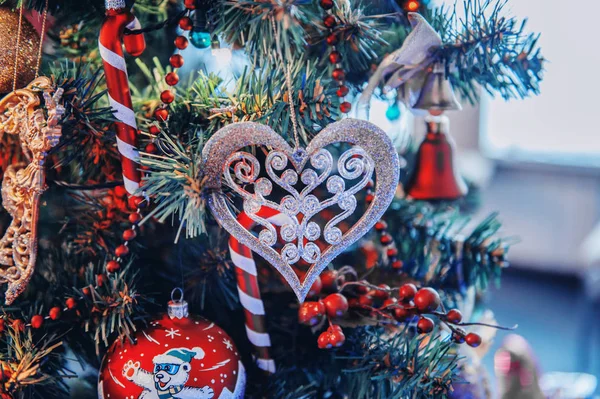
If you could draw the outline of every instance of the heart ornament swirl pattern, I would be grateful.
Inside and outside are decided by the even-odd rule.
[[[233,123],[219,130],[206,144],[203,150],[203,168],[210,193],[208,204],[216,220],[233,236],[273,265],[288,282],[300,301],[304,300],[314,281],[333,259],[367,233],[387,209],[393,198],[399,178],[399,159],[395,149],[385,132],[369,122],[351,119],[346,119],[327,126],[305,148],[293,148],[278,134],[267,126],[251,122]],[[339,224],[353,215],[357,207],[356,195],[374,178],[374,199],[356,222],[343,232]],[[237,221],[237,215],[223,190],[227,186],[233,193],[241,198],[243,210],[262,229],[256,237]],[[266,219],[258,215],[263,206],[280,212],[288,219],[279,229]],[[302,282],[292,267],[302,260],[310,266]],[[261,147],[267,151],[263,164],[251,153],[243,150],[250,147]],[[320,225],[315,219],[323,210],[330,210],[336,215]],[[335,144],[347,144],[336,160],[327,147]]]

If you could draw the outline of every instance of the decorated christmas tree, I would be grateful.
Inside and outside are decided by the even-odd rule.
[[[497,214],[472,227],[466,222],[477,207],[477,189],[459,175],[446,112],[461,110],[461,102],[476,103],[482,94],[512,99],[538,94],[544,63],[535,34],[525,31],[525,22],[505,13],[505,0],[460,0],[453,8],[415,0],[135,0],[25,0],[3,2],[0,11],[1,40],[0,163],[2,194],[0,272],[5,302],[0,320],[0,397],[5,398],[490,398],[487,378],[475,361],[500,325],[485,310],[482,293],[499,280],[511,242],[500,235]],[[424,141],[412,140],[410,115],[424,117],[427,129]],[[388,123],[409,128],[382,131],[374,115],[384,105]]]

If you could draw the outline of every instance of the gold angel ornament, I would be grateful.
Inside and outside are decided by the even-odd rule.
[[[60,103],[63,92],[62,88],[57,89],[47,77],[38,77],[26,87],[10,93],[0,101],[0,143],[6,134],[15,136],[19,142],[24,155],[28,162],[11,165],[6,169],[2,182],[2,204],[13,219],[0,240],[0,283],[8,283],[5,297],[6,305],[10,304],[25,290],[34,270],[36,261],[39,207],[41,195],[46,188],[44,165],[48,151],[58,143],[61,136],[61,127],[59,123],[65,110]],[[42,96],[45,102],[41,106]]]

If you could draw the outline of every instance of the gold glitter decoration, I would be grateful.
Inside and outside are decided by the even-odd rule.
[[[15,59],[15,48],[17,37],[19,18],[18,12],[13,12],[9,7],[0,7],[0,93],[7,93],[13,90],[13,86]],[[39,36],[34,27],[28,22],[26,18],[23,18],[22,22],[20,42],[18,54],[17,73],[17,82],[16,87],[21,88],[25,86],[35,77],[37,56],[40,40]]]
[[[21,148],[29,164],[20,163],[9,166],[5,172],[2,183],[2,204],[13,218],[4,235],[0,240],[0,283],[9,283],[5,296],[6,304],[10,305],[26,288],[35,267],[37,252],[37,236],[39,205],[41,195],[46,188],[44,165],[48,151],[58,143],[62,132],[59,122],[65,110],[59,103],[63,93],[62,89],[56,89],[49,78],[41,77],[31,82],[26,88],[17,90],[9,94],[0,101],[0,141],[5,134],[18,136]],[[44,99],[44,105],[40,107],[40,94]]]

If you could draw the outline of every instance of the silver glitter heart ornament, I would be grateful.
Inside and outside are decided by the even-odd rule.
[[[399,179],[399,157],[385,132],[369,122],[351,119],[344,119],[325,128],[310,142],[306,149],[291,147],[282,137],[267,126],[251,122],[234,123],[222,128],[209,139],[203,150],[203,169],[207,180],[206,187],[211,189],[208,204],[216,220],[233,236],[273,265],[285,278],[302,303],[314,281],[334,258],[366,234],[381,217],[392,201]],[[360,218],[344,233],[338,225],[355,212],[357,205],[355,195],[375,177],[374,198]],[[262,229],[257,237],[237,222],[237,214],[222,190],[225,185],[243,200],[243,211]],[[278,231],[272,223],[257,214],[262,207],[274,209],[288,218]],[[312,218],[328,208],[339,211],[322,227]],[[268,150],[263,166],[253,154],[242,150],[252,146],[262,146]],[[292,266],[302,259],[311,266],[301,282]],[[350,147],[339,155],[335,161],[327,146],[344,142]],[[313,191],[319,187],[326,187],[315,195]],[[316,243],[317,239],[327,247],[323,249]],[[280,198],[274,199],[274,187]],[[284,243],[280,249],[275,247],[278,242]]]

